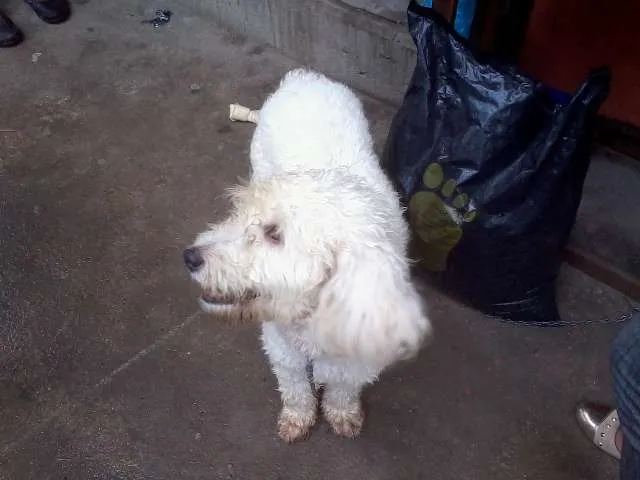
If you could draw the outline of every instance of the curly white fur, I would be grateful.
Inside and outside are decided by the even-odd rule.
[[[360,403],[360,391],[392,363],[415,355],[431,328],[420,297],[410,279],[407,249],[409,234],[397,195],[380,167],[360,100],[346,87],[317,73],[300,69],[289,72],[260,109],[260,117],[251,144],[252,181],[232,189],[233,212],[229,218],[198,236],[193,247],[202,259],[202,265],[192,269],[192,277],[204,287],[203,304],[210,311],[242,310],[258,316],[262,322],[262,341],[279,383],[283,406],[279,422],[281,437],[290,442],[305,436],[316,419],[316,395],[307,378],[306,365],[312,362],[314,384],[324,386],[322,410],[336,433],[346,436],[358,435],[364,418]]]

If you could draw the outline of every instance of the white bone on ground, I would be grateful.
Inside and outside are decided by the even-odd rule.
[[[257,124],[259,116],[259,110],[251,110],[247,107],[237,104],[231,104],[229,108],[229,117],[231,121],[238,121],[249,122]]]

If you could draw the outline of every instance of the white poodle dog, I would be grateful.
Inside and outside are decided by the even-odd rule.
[[[201,303],[206,311],[232,313],[253,317],[262,322],[262,342],[276,376],[283,404],[278,423],[280,437],[289,442],[304,438],[317,420],[317,388],[323,387],[322,412],[336,434],[348,437],[358,436],[365,418],[359,397],[364,386],[373,382],[387,366],[415,355],[431,329],[422,301],[411,280],[407,248],[409,233],[397,195],[381,169],[360,100],[348,88],[315,72],[299,69],[287,73],[276,91],[264,103],[251,144],[251,182],[231,189],[232,215],[198,236],[193,246],[184,251],[184,260],[194,280],[203,288]],[[312,382],[306,367],[312,366]]]

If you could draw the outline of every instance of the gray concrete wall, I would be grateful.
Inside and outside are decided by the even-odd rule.
[[[359,9],[364,10],[398,23],[407,25],[407,20],[406,9],[411,0],[342,0],[343,3]]]
[[[295,0],[202,0],[196,3],[203,15],[210,16],[221,26],[229,30],[275,47],[289,57],[323,72],[381,99],[394,102],[401,100],[415,65],[415,47],[404,25],[336,0],[317,0],[310,2]]]

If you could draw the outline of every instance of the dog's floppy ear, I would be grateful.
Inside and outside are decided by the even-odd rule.
[[[331,276],[320,291],[318,307],[313,316],[314,336],[324,350],[331,354],[359,359],[371,364],[388,365],[396,361],[411,357],[416,354],[425,338],[431,332],[431,325],[425,313],[422,300],[411,281],[406,266],[406,260],[379,248],[363,245],[355,250],[347,249],[337,253],[335,267]]]

